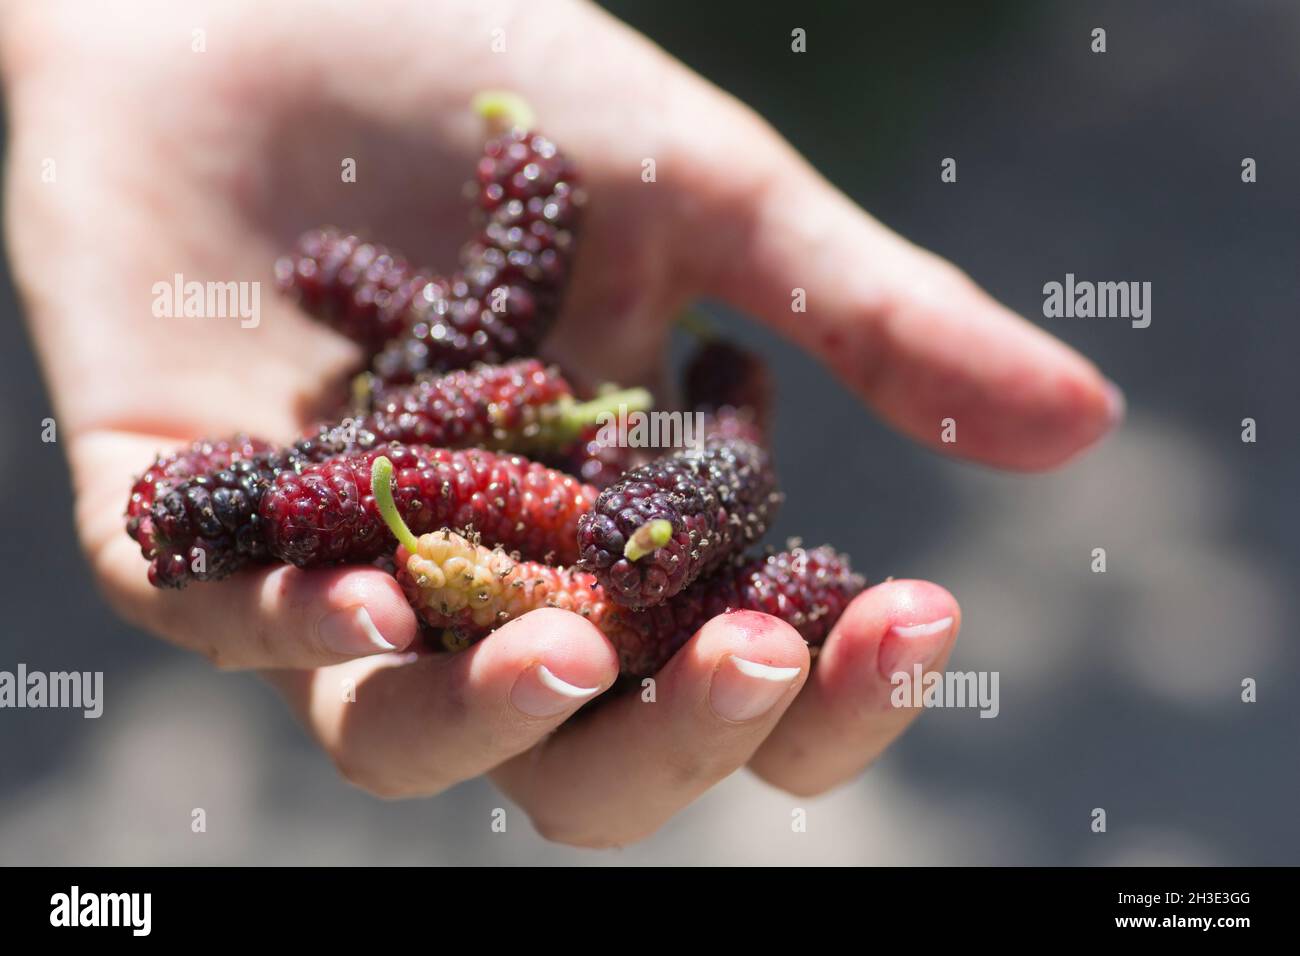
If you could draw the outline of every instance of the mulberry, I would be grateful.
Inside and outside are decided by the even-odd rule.
[[[369,411],[348,423],[349,447],[368,448],[388,442],[445,447],[479,446],[525,453],[568,451],[602,414],[620,406],[640,410],[649,409],[653,398],[642,389],[611,392],[589,402],[576,402],[568,382],[556,370],[533,358],[496,366],[479,366],[446,374],[404,386],[382,387],[369,402]]]
[[[781,501],[769,456],[759,444],[743,439],[711,436],[700,447],[676,451],[630,471],[620,481],[602,491],[593,508],[578,524],[579,567],[594,574],[613,600],[635,609],[659,604],[755,543],[768,527]]]
[[[589,509],[598,492],[572,478],[518,456],[473,449],[459,451],[392,445],[344,455],[276,476],[261,500],[260,519],[270,556],[302,567],[373,560],[392,544],[371,493],[372,466],[376,458],[388,457],[396,469],[396,500],[404,520],[421,531],[449,527],[474,530],[484,540],[535,559],[568,563],[575,559],[577,519]]]
[[[187,447],[165,455],[160,455],[134,482],[126,508],[127,532],[144,549],[151,547],[152,533],[151,509],[156,499],[178,483],[193,476],[227,467],[231,462],[270,450],[271,444],[241,433],[229,439],[195,441]]]
[[[259,501],[277,474],[287,470],[296,470],[339,451],[338,444],[306,439],[286,449],[274,449],[236,460],[216,470],[182,480],[155,500],[149,512],[146,538],[137,531],[144,556],[150,560],[149,581],[157,587],[181,588],[191,580],[205,581],[220,580],[247,564],[268,560],[258,513]]]
[[[742,418],[749,418],[761,433],[766,433],[770,425],[773,391],[772,377],[767,365],[760,356],[728,340],[712,337],[701,342],[685,366],[682,381],[684,396],[688,406],[696,411],[713,412],[729,409]]]
[[[626,676],[644,676],[656,672],[708,619],[731,610],[759,610],[788,622],[813,646],[822,643],[848,603],[866,584],[852,571],[846,558],[826,546],[809,551],[798,549],[730,564],[653,608],[638,612],[615,604],[590,573],[520,560],[445,528],[416,538],[402,521],[388,491],[390,470],[381,457],[375,461],[376,504],[402,548],[397,557],[399,582],[426,625],[444,631],[444,647],[458,648],[478,640],[499,625],[540,607],[557,607],[583,615],[609,637],[619,653],[621,669]]]
[[[296,299],[306,312],[362,345],[370,356],[378,352],[386,342],[403,334],[419,313],[446,299],[448,284],[428,271],[414,268],[400,254],[330,226],[304,232],[291,252],[277,260],[274,271],[279,290]]]
[[[263,545],[259,511],[264,493],[280,471],[295,471],[345,452],[359,452],[392,442],[447,447],[482,445],[518,451],[566,448],[612,402],[640,409],[650,406],[650,396],[643,390],[618,391],[584,404],[574,400],[563,377],[537,360],[524,360],[504,366],[484,366],[382,391],[368,414],[340,425],[319,427],[288,448],[278,449],[248,440],[240,449],[243,456],[202,456],[197,452],[172,465],[165,499],[154,501],[138,489],[128,506],[128,530],[151,562],[150,579],[160,587],[180,587],[191,580],[218,580],[246,564],[270,559]],[[145,492],[153,487],[153,475],[165,467],[158,463],[141,480]],[[189,469],[183,477],[176,470],[183,465]],[[225,446],[195,445],[196,450]]]
[[[460,270],[446,282],[446,294],[422,302],[407,324],[405,334],[393,339],[375,359],[374,371],[382,380],[398,382],[410,380],[425,372],[465,366],[474,361],[500,362],[519,355],[533,354],[559,312],[585,196],[575,168],[551,139],[517,125],[487,143],[477,169],[478,205],[484,220],[477,235],[462,250]]]
[[[590,426],[564,454],[545,459],[550,464],[602,490],[621,480],[626,473],[653,460],[656,450],[662,453],[663,449],[650,449],[627,444],[609,443],[602,434],[603,426]],[[715,411],[702,412],[703,425],[695,429],[689,441],[702,442],[711,438],[726,439],[739,439],[762,444],[766,436],[747,409],[740,410],[725,405]]]

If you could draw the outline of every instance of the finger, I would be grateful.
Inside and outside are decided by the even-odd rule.
[[[755,314],[817,356],[890,423],[919,442],[951,454],[1007,468],[1033,470],[1057,466],[1106,435],[1123,416],[1123,396],[1087,359],[993,300],[950,264],[916,247],[879,224],[821,178],[786,145],[750,148],[744,155],[756,157],[748,174],[729,162],[712,189],[723,208],[709,207],[710,222],[734,224],[718,230],[701,280],[709,292]],[[747,134],[759,141],[776,138],[766,129]],[[803,290],[805,311],[797,311],[796,290]],[[721,154],[734,159],[735,149]]]
[[[267,675],[279,686],[347,778],[368,791],[386,798],[431,795],[480,774],[535,745],[582,705],[612,685],[618,674],[617,654],[601,633],[581,616],[557,609],[540,609],[507,624],[470,649],[456,654],[404,654],[351,662],[312,673],[283,672]]]
[[[313,668],[406,649],[417,636],[417,620],[394,577],[378,569],[361,567],[307,570],[280,564],[272,568],[247,569],[224,581],[193,584],[181,591],[154,589],[146,582],[142,566],[129,596],[118,593],[113,598],[124,617],[180,646],[200,653],[222,669]],[[119,559],[140,566],[139,552],[128,542],[110,547],[109,553],[120,551]]]
[[[924,673],[941,668],[948,658],[961,623],[960,609],[951,594],[937,585],[921,581],[900,580],[879,584],[860,595],[845,612],[822,649],[805,688],[750,762],[750,769],[769,782],[797,795],[814,795],[854,777],[896,739],[918,715],[919,709],[893,707],[891,676],[899,671],[912,676],[917,665]]]
[[[800,636],[784,622],[755,612],[736,612],[713,619],[660,671],[653,684],[653,700],[646,700],[646,693],[628,693],[575,722],[528,753],[504,764],[492,774],[497,783],[528,812],[538,830],[549,839],[584,846],[622,845],[644,837],[718,781],[745,763],[784,712],[808,673],[808,651]]]

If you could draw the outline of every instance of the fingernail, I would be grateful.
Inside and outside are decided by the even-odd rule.
[[[1123,391],[1113,382],[1107,382],[1106,393],[1109,426],[1112,430],[1122,422],[1126,414],[1126,401]]]
[[[714,673],[710,689],[710,705],[718,716],[731,722],[742,722],[754,719],[769,711],[783,696],[801,672],[800,667],[775,667],[728,655]]]
[[[379,631],[364,606],[359,605],[330,613],[322,618],[318,626],[318,636],[323,646],[337,653],[351,657],[362,656],[393,651],[398,647],[385,639]]]
[[[516,681],[510,696],[512,704],[519,710],[529,716],[539,718],[555,716],[596,695],[601,688],[576,686],[560,679],[545,665],[539,664],[525,671]]]
[[[952,615],[932,622],[909,625],[895,625],[888,630],[881,642],[878,653],[878,667],[881,675],[887,679],[901,671],[910,675],[914,667],[918,664],[924,669],[939,656],[946,644],[951,633],[954,621]]]

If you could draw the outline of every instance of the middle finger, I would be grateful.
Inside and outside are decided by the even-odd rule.
[[[808,676],[809,656],[805,642],[790,625],[765,614],[747,611],[724,614],[708,622],[655,677],[652,702],[645,691],[627,694],[496,769],[492,778],[530,814],[537,829],[549,839],[582,846],[623,845],[648,835],[707,789],[745,764],[776,724]]]

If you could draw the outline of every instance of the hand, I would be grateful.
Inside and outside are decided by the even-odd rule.
[[[266,295],[256,329],[233,320],[154,318],[152,285],[171,279],[268,282],[272,261],[300,229],[332,221],[444,266],[467,233],[462,195],[482,134],[466,104],[479,89],[512,88],[531,100],[546,130],[582,165],[591,201],[566,313],[550,345],[566,362],[627,383],[649,379],[666,342],[669,318],[694,297],[715,296],[759,317],[820,358],[886,420],[923,443],[998,466],[1030,470],[1056,466],[1102,437],[1121,415],[1118,393],[1087,361],[991,300],[953,267],[888,232],[817,175],[757,117],[604,14],[580,3],[512,4],[387,0],[354,7],[291,2],[214,4],[205,12],[164,3],[109,6],[66,3],[12,5],[0,51],[13,131],[7,175],[8,245],[74,474],[79,531],[101,587],[124,617],[225,667],[265,669],[348,778],[382,796],[425,795],[488,772],[549,837],[581,845],[622,844],[642,837],[742,764],[791,793],[814,794],[854,776],[902,732],[916,712],[890,708],[888,674],[916,663],[942,668],[961,623],[955,599],[936,584],[901,580],[875,586],[853,602],[810,671],[807,647],[790,627],[759,614],[713,619],[658,675],[657,704],[630,695],[552,733],[617,675],[611,646],[585,620],[558,610],[533,612],[461,655],[410,655],[417,623],[393,579],[375,569],[263,569],[178,593],[153,590],[120,518],[132,477],[157,453],[195,437],[243,431],[286,440],[327,405],[359,358],[354,346]],[[939,445],[940,419],[960,416],[960,443]],[[358,183],[339,181],[344,157],[357,160]],[[807,314],[790,311],[793,288],[806,289]],[[657,182],[641,182],[642,159],[655,159]],[[507,52],[492,53],[493,29],[502,29]],[[202,27],[205,52],[191,49]]]

